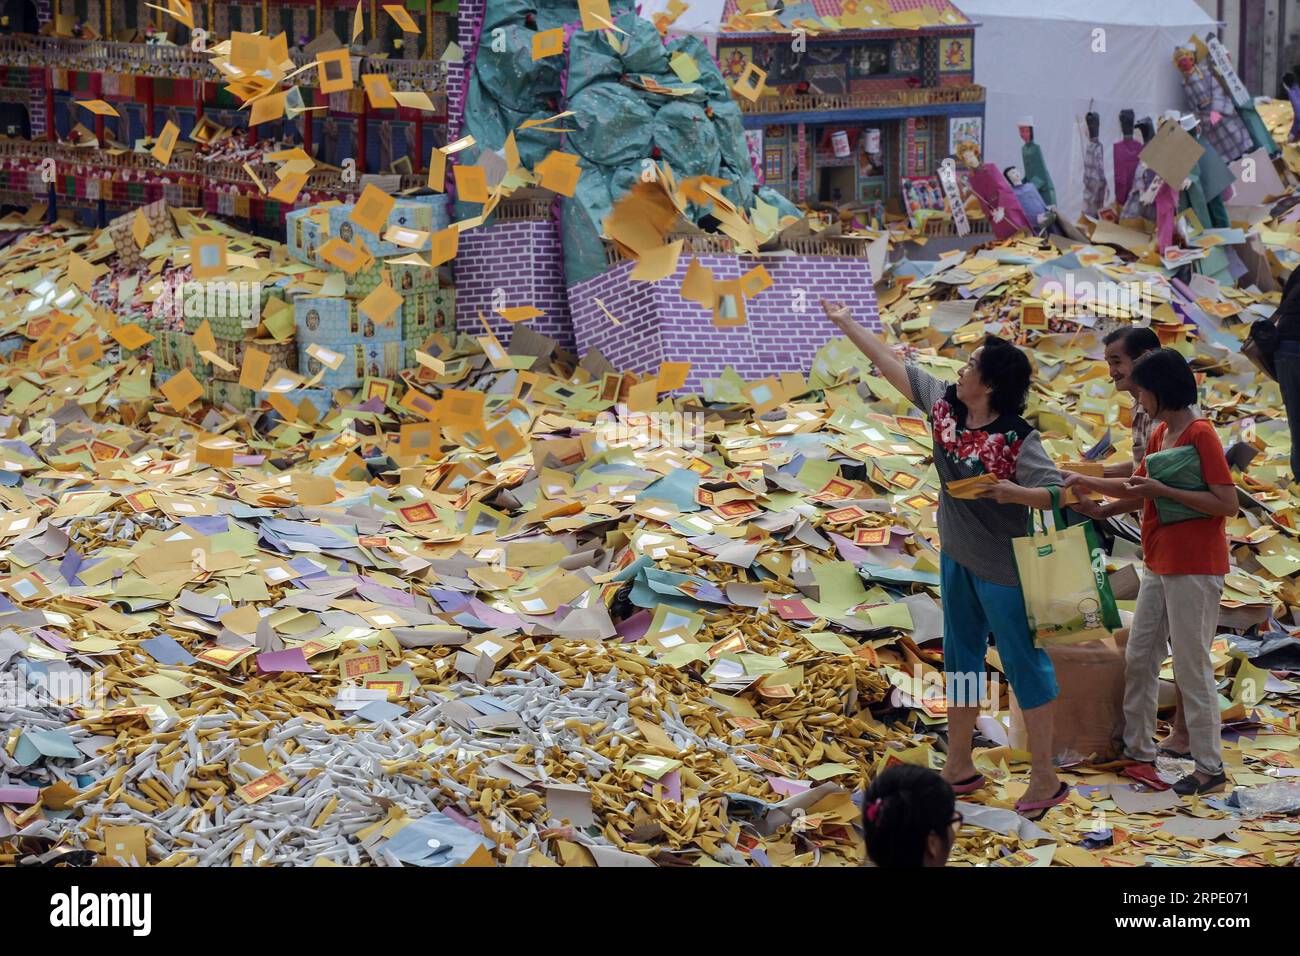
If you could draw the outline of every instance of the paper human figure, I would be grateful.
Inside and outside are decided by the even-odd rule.
[[[1207,138],[1226,162],[1233,162],[1253,148],[1253,142],[1246,125],[1238,114],[1234,103],[1210,67],[1197,61],[1195,49],[1180,46],[1174,53],[1174,61],[1182,76],[1183,87],[1190,106],[1199,120]]]
[[[1155,218],[1155,210],[1148,195],[1154,196],[1153,184],[1156,178],[1155,174],[1140,161],[1135,168],[1133,182],[1120,214],[1120,220],[1141,218],[1152,222]],[[1135,125],[1142,137],[1138,151],[1155,137],[1154,123],[1151,118],[1145,117]]]
[[[1005,167],[1003,172],[1023,210],[1028,221],[1036,227],[1041,227],[1047,223],[1050,213],[1036,187],[1031,183],[1024,182],[1020,170],[1013,166]]]
[[[1132,109],[1124,109],[1119,114],[1122,137],[1113,144],[1113,158],[1116,201],[1121,207],[1125,205],[1133,188],[1135,175],[1139,162],[1139,155],[1144,144],[1134,136],[1135,126],[1135,115]]]
[[[1020,134],[1024,143],[1022,147],[1022,161],[1025,181],[1034,185],[1046,204],[1053,207],[1056,205],[1056,194],[1053,180],[1047,166],[1041,149],[1035,141],[1033,131],[1034,121],[1032,116],[1023,116],[1018,123]]]
[[[1204,42],[1205,51],[1200,51],[1201,56],[1208,64],[1234,104],[1239,115],[1245,124],[1255,149],[1264,149],[1271,158],[1281,155],[1281,148],[1272,137],[1256,108],[1254,99],[1238,75],[1228,52],[1215,34],[1209,34]]]
[[[1104,150],[1098,138],[1100,118],[1096,112],[1088,112],[1085,117],[1088,138],[1084,151],[1084,211],[1087,216],[1095,219],[1106,204],[1108,189],[1104,161]]]
[[[1031,225],[1013,189],[1001,171],[991,163],[982,163],[979,147],[970,141],[964,141],[957,147],[957,158],[971,171],[968,185],[979,201],[985,215],[989,219],[995,236],[999,239],[1009,238],[1020,231],[1032,232]]]

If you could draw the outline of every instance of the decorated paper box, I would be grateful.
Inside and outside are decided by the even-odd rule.
[[[400,342],[402,336],[400,320],[396,319],[386,324],[379,324],[361,313],[359,307],[360,299],[355,297],[301,296],[295,300],[295,321],[300,349],[312,344],[318,344],[339,352],[355,344],[393,342]]]
[[[267,369],[268,376],[280,369],[286,369],[297,372],[299,359],[296,341],[291,338],[283,341],[246,339],[238,342],[231,342],[217,339],[217,354],[228,363],[234,366],[233,370],[228,371],[219,367],[214,367],[214,377],[222,380],[239,381],[246,352],[249,346],[268,355],[270,359]]]
[[[388,270],[391,284],[395,290],[404,295],[408,293],[426,291],[437,288],[438,284],[438,270],[423,266],[397,263],[390,260],[377,260],[372,266],[366,269],[359,270],[351,276],[346,277],[345,284],[346,292],[350,295],[365,296],[378,287],[382,280],[384,268]]]
[[[312,215],[321,211],[319,207],[312,206],[294,210],[286,214],[286,243],[289,253],[295,258],[307,264],[316,266],[325,265],[319,254],[319,250],[328,238],[327,229]]]
[[[379,258],[404,255],[416,251],[428,251],[432,244],[427,240],[416,250],[383,240],[380,236],[349,220],[355,204],[344,204],[329,208],[329,238],[338,238],[348,243],[359,237],[371,254]],[[431,232],[433,223],[433,207],[427,204],[398,199],[389,215],[386,228],[403,227],[418,231]]]
[[[184,332],[164,330],[157,333],[153,351],[155,366],[155,380],[164,380],[182,369],[189,369],[201,383],[212,379],[213,366],[200,357],[192,336]]]
[[[255,407],[259,404],[258,393],[238,384],[238,382],[221,379],[214,379],[204,385],[205,398],[215,407],[219,408],[224,405],[229,405],[239,411],[244,411]]]
[[[312,404],[320,417],[327,416],[333,401],[331,390],[326,388],[300,388],[284,393],[284,397],[295,406],[299,405],[305,400]],[[256,393],[258,403],[266,402],[271,394],[262,390]]]
[[[343,361],[337,369],[331,370],[305,351],[309,343],[299,345],[299,373],[312,380],[324,368],[324,373],[317,386],[331,390],[358,386],[366,377],[386,377],[400,372],[403,361],[403,349],[401,340],[379,342],[375,341],[361,342],[342,348],[333,349],[343,354]]]

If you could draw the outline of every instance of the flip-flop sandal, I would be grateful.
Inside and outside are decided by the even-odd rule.
[[[950,785],[955,794],[966,794],[974,792],[986,786],[988,782],[983,774],[977,774],[964,780]]]
[[[1042,818],[1047,811],[1067,800],[1071,789],[1068,784],[1062,781],[1057,792],[1053,797],[1046,800],[1032,801],[1017,801],[1015,805],[1016,812],[1032,821],[1036,821]]]
[[[1156,790],[1163,791],[1169,789],[1171,785],[1161,779],[1155,767],[1148,763],[1139,763],[1123,769],[1123,775],[1142,783]]]

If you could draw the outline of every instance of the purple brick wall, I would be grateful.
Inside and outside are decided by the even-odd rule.
[[[486,5],[484,0],[460,0],[457,16],[458,29],[457,42],[464,55],[460,61],[448,64],[446,87],[448,102],[448,142],[460,137],[467,77],[473,62]]]
[[[659,283],[633,283],[628,278],[632,263],[623,263],[569,289],[569,300],[577,349],[581,355],[596,347],[617,369],[638,371],[656,368],[666,357],[657,288],[672,280]],[[617,327],[595,301],[600,299],[618,322]]]
[[[634,264],[627,262],[569,289],[569,302],[578,354],[597,348],[617,367],[643,372],[654,370],[661,361],[691,361],[692,367],[686,387],[697,390],[703,379],[717,377],[730,364],[743,378],[756,379],[786,371],[808,372],[817,350],[837,334],[821,313],[820,298],[847,302],[859,321],[878,331],[881,326],[866,259],[810,256],[766,257],[707,254],[697,256],[701,264],[713,270],[715,281],[734,280],[761,263],[772,277],[772,285],[746,302],[748,323],[735,328],[715,328],[710,310],[680,297],[679,290],[690,258],[684,255],[674,276],[654,283],[634,282],[627,278]],[[595,301],[598,297],[621,324],[616,327]]]
[[[480,312],[487,318],[494,334],[508,346],[511,325],[494,312],[497,306],[512,307],[533,305],[544,314],[527,322],[533,330],[556,339],[562,347],[573,350],[575,342],[564,280],[561,247],[554,219],[503,222],[462,233],[453,266],[456,291],[457,329],[469,334],[481,334]]]

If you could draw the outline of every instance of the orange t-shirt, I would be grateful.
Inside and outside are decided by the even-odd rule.
[[[1226,519],[1219,515],[1167,524],[1160,524],[1154,500],[1148,499],[1144,502],[1142,522],[1142,545],[1145,564],[1153,573],[1165,575],[1189,574],[1206,575],[1226,575],[1229,571],[1227,538],[1225,532]],[[1213,427],[1207,420],[1198,419],[1187,426],[1173,447],[1193,444],[1199,453],[1203,478],[1208,485],[1232,485],[1233,480],[1222,446]],[[1147,449],[1148,455],[1164,449],[1163,444],[1168,429],[1163,421],[1153,427]],[[1133,473],[1146,476],[1145,460]]]

